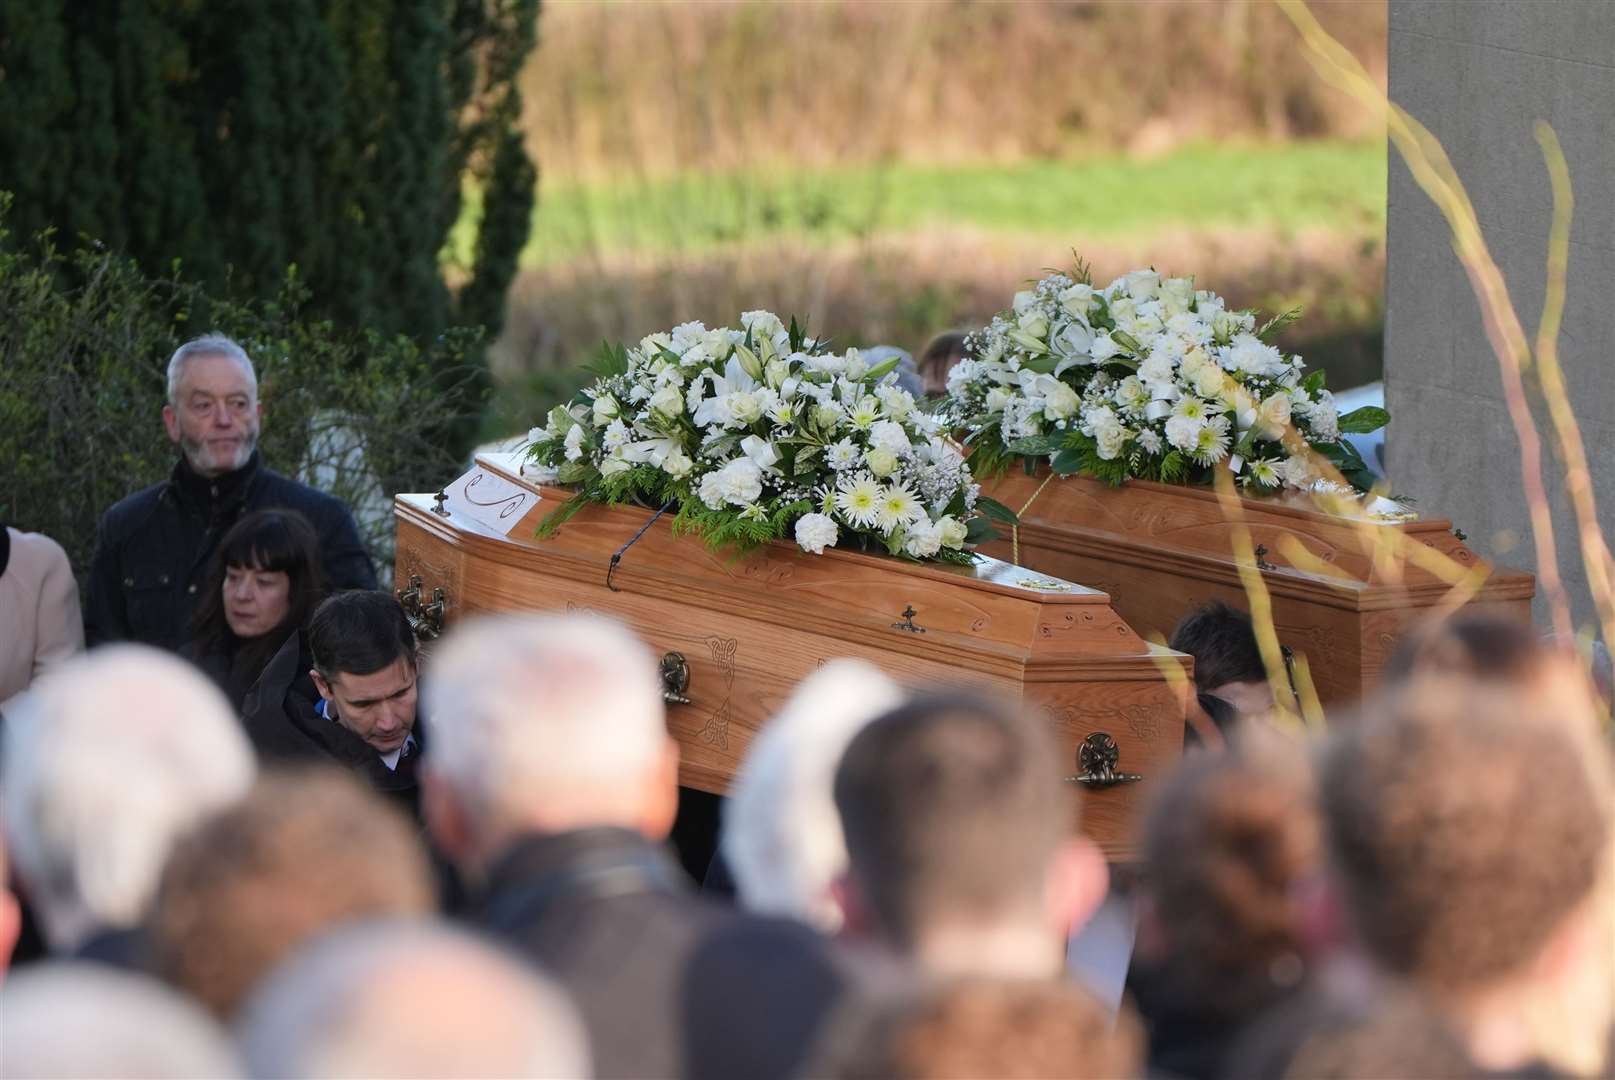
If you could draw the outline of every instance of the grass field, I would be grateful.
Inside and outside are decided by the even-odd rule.
[[[1194,146],[1148,160],[1117,156],[1080,163],[1030,162],[1008,165],[943,166],[891,165],[790,172],[785,170],[542,188],[523,265],[536,268],[607,253],[686,254],[780,238],[832,242],[936,226],[962,226],[1003,233],[1057,235],[1111,240],[1179,229],[1254,228],[1284,232],[1312,227],[1367,234],[1384,230],[1386,160],[1384,142],[1302,142],[1260,146]]]

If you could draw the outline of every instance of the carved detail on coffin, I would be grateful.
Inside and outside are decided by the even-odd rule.
[[[731,720],[731,699],[735,675],[735,660],[738,647],[738,639],[711,636],[705,639],[713,660],[717,663],[720,675],[724,680],[723,698],[700,732],[702,741],[726,750],[729,746],[728,731]]]

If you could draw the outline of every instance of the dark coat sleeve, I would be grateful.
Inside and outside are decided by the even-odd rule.
[[[359,537],[356,524],[351,512],[340,503],[336,503],[324,524],[320,536],[323,568],[328,589],[332,592],[351,589],[376,589],[377,581],[374,566]]]
[[[116,544],[112,538],[113,529],[109,520],[111,514],[105,514],[100,520],[87,586],[84,627],[86,647],[129,639],[131,631],[126,608],[126,595],[121,582]]]

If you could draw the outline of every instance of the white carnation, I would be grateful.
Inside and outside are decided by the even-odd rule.
[[[839,535],[839,528],[832,518],[822,513],[808,513],[797,520],[795,527],[795,540],[803,550],[815,554],[822,554],[825,548],[836,545]]]
[[[861,454],[859,449],[850,438],[845,438],[826,448],[825,455],[827,464],[834,470],[838,472],[855,465],[859,462]]]
[[[1165,422],[1165,437],[1170,444],[1178,449],[1188,451],[1193,449],[1197,444],[1200,432],[1205,423],[1203,418],[1192,416],[1174,415]]]
[[[904,547],[905,553],[914,558],[928,558],[936,555],[943,545],[942,531],[937,524],[927,521],[920,521],[910,526],[905,537]]]
[[[869,429],[869,442],[872,447],[889,450],[898,455],[907,453],[912,449],[908,435],[901,424],[888,420],[874,423]]]

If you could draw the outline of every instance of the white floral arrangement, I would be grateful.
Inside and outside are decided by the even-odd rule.
[[[838,353],[768,311],[744,312],[739,327],[710,329],[694,321],[646,337],[631,349],[607,348],[594,369],[599,379],[529,432],[527,475],[542,482],[574,485],[577,495],[543,523],[548,532],[589,501],[677,508],[674,531],[698,533],[713,545],[746,548],[790,535],[808,553],[847,543],[910,559],[970,563],[970,547],[994,534],[978,505],[978,489],[961,453],[896,381],[896,359],[870,368],[855,348]]]
[[[1329,485],[1320,459],[1356,488],[1367,491],[1373,476],[1342,433],[1366,433],[1385,425],[1390,416],[1374,406],[1339,415],[1321,370],[1306,374],[1300,356],[1287,356],[1269,341],[1297,313],[1289,312],[1258,327],[1254,312],[1229,309],[1216,293],[1197,289],[1189,276],[1164,278],[1153,269],[1133,270],[1099,290],[1080,263],[1074,274],[1051,273],[1015,296],[1011,307],[965,341],[970,357],[951,369],[942,417],[963,431],[975,472],[987,476],[1019,460],[1030,470],[1046,459],[1056,474],[1082,473],[1118,484],[1131,477],[1174,483],[1206,483],[1218,466],[1230,469],[1243,489],[1254,494]]]

